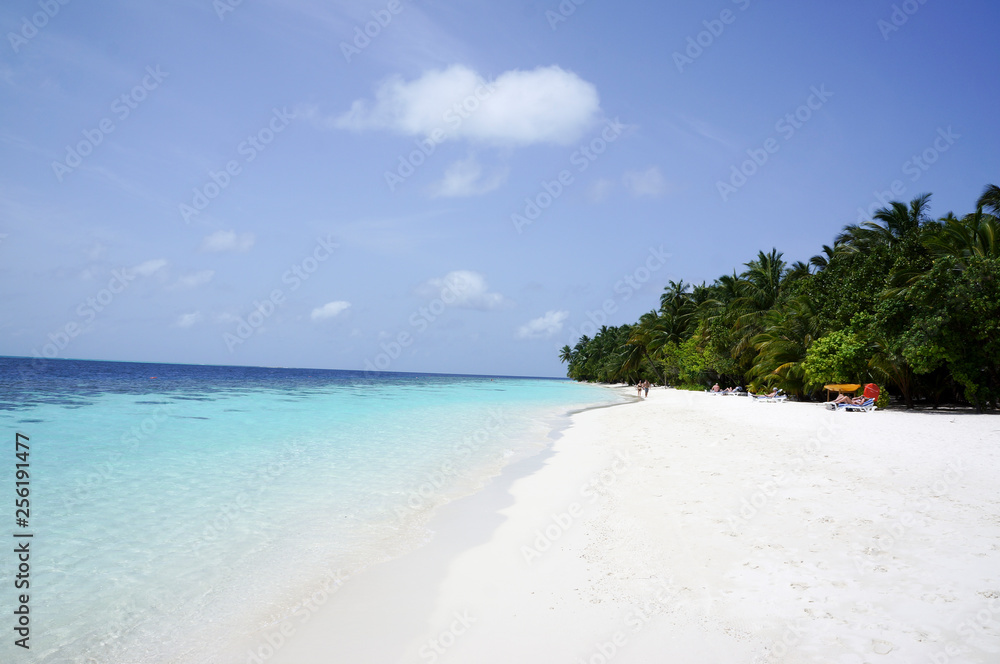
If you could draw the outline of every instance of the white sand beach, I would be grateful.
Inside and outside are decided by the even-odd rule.
[[[758,404],[746,399],[654,388],[646,401],[579,413],[549,452],[511,467],[480,493],[445,506],[430,524],[435,536],[427,546],[347,580],[306,623],[288,625],[265,660],[280,664],[433,662],[475,664],[519,662],[650,663],[834,662],[838,664],[1000,662],[1000,416],[950,412],[833,413],[816,404]]]

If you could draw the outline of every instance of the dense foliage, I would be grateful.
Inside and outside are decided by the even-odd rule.
[[[981,409],[1000,405],[1000,188],[990,184],[978,201],[975,212],[959,218],[950,213],[937,221],[928,216],[930,194],[923,194],[907,204],[894,202],[876,212],[871,221],[846,226],[833,243],[807,263],[788,264],[775,248],[747,262],[744,270],[697,286],[671,281],[664,289],[658,309],[645,313],[635,324],[603,327],[592,337],[582,336],[574,347],[563,346],[559,357],[568,364],[568,376],[580,381],[635,382],[642,380],[700,390],[714,383],[746,386],[754,390],[779,388],[804,400],[822,394],[824,384],[878,382],[912,407],[919,402],[960,401]]]

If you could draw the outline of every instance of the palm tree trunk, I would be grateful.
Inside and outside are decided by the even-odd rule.
[[[654,371],[659,379],[661,385],[666,385],[665,380],[662,374],[650,356],[647,350],[644,347],[643,351],[646,358],[650,363]]]

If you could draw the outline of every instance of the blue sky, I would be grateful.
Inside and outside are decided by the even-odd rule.
[[[154,4],[15,1],[0,8],[4,36],[0,59],[0,272],[0,354],[118,360],[555,376],[564,375],[556,350],[601,322],[622,324],[655,307],[667,280],[710,281],[775,246],[790,260],[808,260],[844,226],[886,201],[932,191],[932,214],[968,213],[986,183],[1000,183],[1000,125],[997,121],[1000,5],[991,2],[849,1],[836,3],[540,1],[508,3],[412,1],[208,0]]]

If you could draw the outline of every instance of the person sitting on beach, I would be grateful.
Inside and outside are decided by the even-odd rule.
[[[832,401],[825,403],[835,405],[839,404],[858,405],[862,404],[865,400],[864,396],[852,397],[848,395],[842,394]]]
[[[763,398],[773,398],[778,396],[780,392],[779,388],[775,388],[771,393],[764,395],[754,395],[752,396]]]
[[[713,385],[711,389],[712,392],[719,392],[722,390],[721,389],[717,382],[716,384]]]

